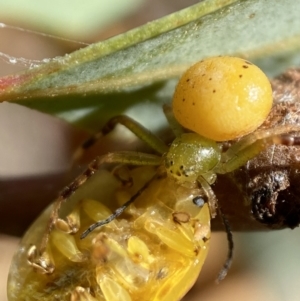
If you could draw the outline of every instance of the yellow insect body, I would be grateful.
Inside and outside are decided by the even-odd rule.
[[[129,172],[133,180],[133,186],[129,188],[122,187],[104,190],[106,186],[115,187],[121,184],[108,172],[100,171],[98,177],[83,185],[84,192],[79,191],[78,195],[89,195],[89,187],[95,189],[94,184],[101,192],[98,196],[105,204],[93,199],[81,199],[74,207],[75,197],[70,198],[68,206],[74,209],[66,216],[80,225],[78,234],[73,235],[65,232],[60,224],[51,232],[46,251],[53,266],[53,272],[48,273],[36,267],[27,266],[26,250],[39,241],[45,227],[45,221],[40,218],[29,230],[21,243],[21,247],[15,257],[9,280],[8,293],[10,301],[40,300],[81,301],[113,301],[117,300],[134,301],[148,300],[165,301],[180,300],[196,280],[207,255],[210,235],[210,215],[208,205],[197,207],[191,200],[203,192],[197,187],[178,185],[173,178],[156,175],[149,186],[127,210],[123,216],[94,231],[82,241],[79,237],[88,225],[102,218],[106,218],[113,210],[125,201],[156,173],[151,167],[140,167]],[[80,223],[76,222],[79,216]]]

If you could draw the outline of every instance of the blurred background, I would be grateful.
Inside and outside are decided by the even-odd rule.
[[[30,223],[47,204],[54,198],[57,192],[74,176],[65,172],[70,168],[72,151],[88,134],[75,128],[58,119],[11,103],[1,103],[0,108],[0,245],[1,252],[0,263],[0,301],[6,301],[6,280],[11,259],[20,237]],[[105,39],[198,2],[194,0],[181,1],[177,0],[127,0],[125,5],[116,4],[115,0],[89,1],[88,5],[82,1],[72,0],[72,7],[57,0],[45,3],[35,0],[2,0],[0,4],[0,76],[17,72],[44,59],[51,58],[69,53],[87,44]],[[221,284],[216,285],[214,281],[226,257],[227,251],[226,233],[213,233],[209,257],[195,286],[184,299],[185,301],[200,300],[205,301],[224,300],[267,300],[272,301],[299,300],[300,290],[298,283],[300,276],[300,231],[290,230],[255,233],[234,233],[235,247],[235,260],[228,276]],[[53,35],[82,42],[80,43],[54,38],[48,35]],[[27,32],[26,30],[38,31],[46,35]],[[97,152],[95,149],[90,156]]]

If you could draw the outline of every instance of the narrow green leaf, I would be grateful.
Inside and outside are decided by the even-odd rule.
[[[190,65],[194,62],[208,56],[229,54],[246,57],[253,60],[262,57],[300,48],[300,19],[298,15],[300,8],[300,1],[287,0],[283,1],[263,0],[206,0],[188,8],[103,42],[97,43],[60,58],[55,59],[39,67],[27,71],[21,74],[3,78],[0,82],[0,101],[8,100],[15,101],[27,106],[66,117],[72,110],[85,109],[89,118],[93,115],[99,117],[99,110],[104,110],[115,114],[116,107],[127,107],[134,103],[148,100],[161,103],[170,99],[174,85],[167,80],[177,77]],[[87,122],[83,121],[82,125],[90,123],[93,118]],[[108,103],[115,103],[113,109]],[[86,97],[92,93],[98,95]],[[81,96],[74,98],[75,93]]]

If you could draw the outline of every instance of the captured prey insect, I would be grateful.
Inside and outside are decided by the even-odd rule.
[[[122,124],[153,149],[156,154],[123,151],[111,153],[97,158],[90,163],[87,170],[62,191],[55,202],[44,233],[45,221],[49,208],[24,237],[20,251],[15,255],[8,285],[9,301],[52,300],[80,301],[119,300],[154,300],[159,301],[180,300],[196,280],[207,255],[210,238],[210,220],[219,212],[226,228],[229,244],[229,254],[218,280],[225,277],[232,260],[232,238],[227,219],[223,214],[212,187],[218,175],[230,173],[238,169],[270,146],[283,143],[281,135],[299,131],[300,126],[296,124],[283,124],[271,129],[259,128],[266,119],[272,107],[272,89],[269,81],[260,69],[244,59],[229,57],[216,57],[203,60],[188,69],[179,82],[174,94],[172,108],[166,105],[164,112],[176,137],[170,147],[138,123],[126,116],[117,116],[111,119],[99,133],[83,146],[88,147],[95,139],[107,134],[118,124]],[[113,164],[113,173],[99,169],[107,164]],[[98,196],[91,199],[91,190],[97,191]],[[232,140],[227,150],[223,150],[228,140]],[[65,204],[61,207],[62,202],[68,200]]]

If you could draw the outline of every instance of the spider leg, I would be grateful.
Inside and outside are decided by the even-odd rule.
[[[291,145],[293,142],[296,143],[300,141],[297,138],[293,139],[290,135],[288,140],[286,135],[292,132],[300,132],[300,125],[282,125],[272,129],[264,129],[258,130],[241,139],[235,143],[224,153],[222,155],[221,163],[215,168],[214,172],[222,174],[229,173],[242,166],[248,161],[258,155],[262,151],[268,147],[274,144],[280,144]]]
[[[163,105],[163,109],[164,115],[165,115],[169,125],[176,137],[180,137],[179,136],[184,133],[184,129],[183,128],[178,122],[175,118],[173,113],[172,106],[169,104],[165,104]]]
[[[124,126],[137,136],[141,140],[143,141],[159,154],[165,153],[168,149],[167,145],[159,138],[150,131],[137,122],[131,118],[125,115],[119,115],[114,117],[113,117],[105,124],[101,130],[93,135],[89,138],[74,152],[73,159],[75,161],[79,159],[82,155],[84,151],[93,145],[102,137],[108,134],[114,129],[117,124],[120,124]]]
[[[140,165],[148,165],[157,166],[161,164],[161,157],[156,155],[149,154],[136,152],[126,151],[119,151],[121,152],[109,153],[103,156],[97,157],[90,163],[85,171],[80,175],[70,184],[63,189],[54,203],[54,207],[52,211],[46,231],[43,237],[42,242],[40,248],[40,253],[43,253],[46,249],[49,238],[50,233],[59,217],[58,214],[62,203],[66,200],[82,185],[105,164],[117,164]]]

